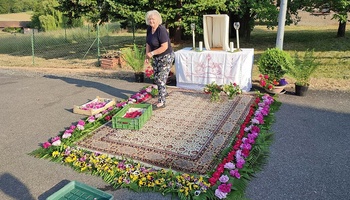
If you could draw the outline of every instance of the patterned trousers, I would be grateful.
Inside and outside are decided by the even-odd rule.
[[[155,83],[158,87],[158,103],[166,103],[166,99],[165,97],[167,93],[166,90],[166,84],[169,74],[171,68],[174,61],[175,56],[174,52],[162,56],[156,57],[153,58],[153,62],[152,64],[154,72],[154,79]]]

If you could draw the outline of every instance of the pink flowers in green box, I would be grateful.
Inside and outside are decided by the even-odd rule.
[[[83,110],[98,109],[99,109],[104,107],[107,103],[111,101],[112,100],[103,99],[103,101],[93,101],[83,105],[80,108]]]

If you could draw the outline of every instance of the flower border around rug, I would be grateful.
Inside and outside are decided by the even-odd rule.
[[[240,127],[239,132],[224,151],[218,156],[217,165],[214,171],[208,172],[207,175],[201,176],[195,174],[191,174],[175,172],[170,169],[162,169],[142,166],[144,165],[127,158],[120,159],[108,155],[81,149],[76,147],[73,143],[83,138],[89,136],[89,133],[111,120],[113,115],[126,104],[133,103],[141,103],[151,96],[151,92],[155,86],[149,86],[143,88],[137,93],[125,101],[117,103],[115,106],[109,108],[105,111],[78,121],[65,130],[61,132],[56,136],[41,144],[39,148],[29,154],[39,158],[44,158],[70,166],[78,172],[87,173],[101,177],[106,182],[116,188],[122,187],[131,189],[135,191],[152,191],[159,192],[165,195],[171,194],[177,196],[181,199],[220,199],[243,198],[245,189],[253,174],[261,170],[266,161],[269,146],[272,141],[272,133],[268,132],[274,120],[273,113],[277,111],[281,103],[269,95],[257,93],[257,97],[254,103],[250,106],[250,110]]]

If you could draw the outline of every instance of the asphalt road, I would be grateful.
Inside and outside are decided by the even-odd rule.
[[[32,151],[38,148],[38,144],[57,134],[64,129],[85,116],[71,113],[73,105],[80,105],[97,96],[111,98],[123,99],[138,91],[145,84],[126,79],[101,78],[97,76],[66,76],[24,72],[12,70],[0,69],[0,117],[0,200],[15,199],[22,200],[45,199],[70,181],[76,180],[112,194],[119,200],[150,199],[154,200],[171,199],[169,196],[165,197],[158,193],[137,193],[124,189],[112,190],[101,178],[90,175],[78,173],[65,166],[45,160],[41,160],[28,155]],[[277,119],[272,129],[275,133],[275,139],[271,147],[271,152],[268,163],[260,173],[250,183],[247,189],[247,197],[252,200],[269,199],[350,199],[350,157],[350,93],[317,91],[310,91],[306,97],[298,97],[292,94],[280,95],[279,100],[283,103],[280,109],[276,114]]]

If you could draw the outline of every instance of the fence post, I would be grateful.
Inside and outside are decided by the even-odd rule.
[[[32,53],[32,65],[36,64],[35,63],[35,59],[34,48],[34,42],[35,44],[34,39],[34,29],[32,29],[31,41]]]
[[[100,35],[99,37],[100,27],[99,26],[101,25],[97,24],[97,47],[98,61],[98,66],[100,66]]]

